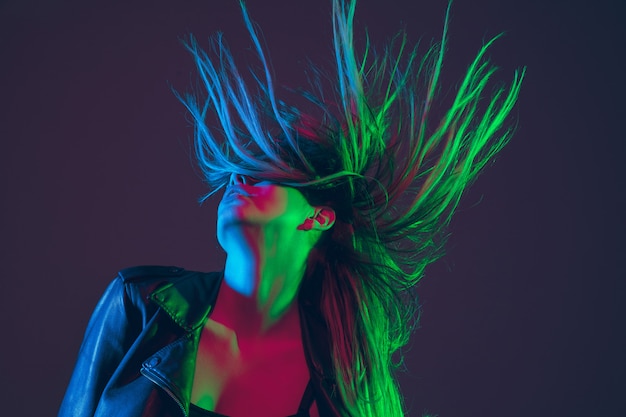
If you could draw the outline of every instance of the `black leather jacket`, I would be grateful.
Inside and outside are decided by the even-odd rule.
[[[97,306],[88,325],[75,368],[59,413],[59,417],[156,417],[179,417],[188,415],[198,343],[201,331],[216,299],[222,279],[222,273],[205,273],[189,271],[177,267],[143,266],[123,270],[109,286]],[[313,390],[320,416],[325,417],[343,416],[347,414],[338,395],[331,367],[327,327],[309,293],[305,298],[301,287],[299,299],[299,309],[305,355],[310,372]]]

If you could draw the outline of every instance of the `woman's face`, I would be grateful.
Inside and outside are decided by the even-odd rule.
[[[315,213],[315,208],[309,204],[301,192],[294,188],[283,186],[272,182],[259,180],[249,177],[233,174],[229,184],[218,207],[218,238],[230,227],[250,225],[261,227],[269,226],[294,231]]]

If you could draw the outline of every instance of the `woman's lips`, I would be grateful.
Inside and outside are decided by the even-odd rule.
[[[254,195],[243,188],[241,187],[232,186],[228,187],[225,194],[225,198],[229,199],[234,197],[237,196],[249,197],[253,197]]]

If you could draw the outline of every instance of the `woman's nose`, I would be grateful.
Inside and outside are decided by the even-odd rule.
[[[235,173],[232,173],[230,177],[229,185],[238,185],[242,184],[253,185],[254,183],[253,179],[244,175]]]

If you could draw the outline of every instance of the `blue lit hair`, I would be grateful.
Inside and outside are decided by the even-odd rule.
[[[245,83],[220,33],[212,39],[210,54],[201,49],[193,36],[186,45],[195,60],[205,93],[180,97],[194,120],[197,161],[211,189],[207,197],[226,185],[232,172],[299,188],[312,203],[329,203],[338,213],[338,222],[322,239],[309,266],[309,278],[314,274],[321,287],[320,308],[328,326],[335,374],[347,416],[402,416],[403,407],[393,372],[392,354],[406,344],[416,322],[417,302],[411,290],[423,275],[425,267],[441,256],[445,230],[463,192],[508,141],[513,131],[505,124],[518,96],[525,70],[515,72],[510,86],[497,88],[488,98],[484,94],[496,69],[484,58],[487,50],[497,37],[483,45],[469,66],[450,105],[439,120],[429,120],[439,82],[447,36],[449,7],[444,22],[442,40],[420,57],[416,47],[409,47],[403,33],[381,54],[375,54],[367,45],[362,55],[356,55],[352,37],[356,0],[332,0],[335,62],[337,66],[331,89],[319,85],[317,90],[301,94],[317,108],[319,117],[299,111],[279,98],[265,53],[243,3],[243,18],[263,68],[253,73],[254,83]]]

